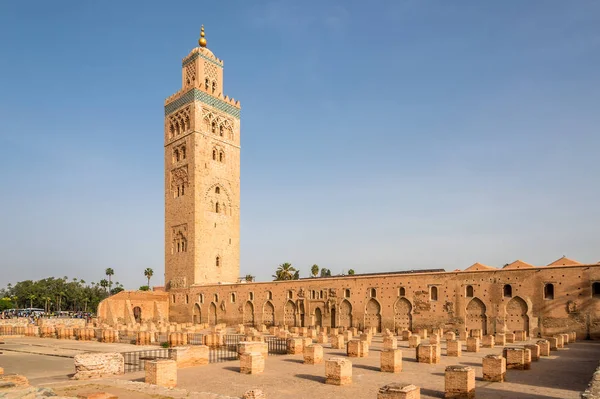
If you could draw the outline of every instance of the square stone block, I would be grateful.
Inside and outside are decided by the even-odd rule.
[[[432,344],[439,344],[441,340],[439,335],[433,334],[429,336],[429,343]]]
[[[324,332],[320,333],[319,333],[317,337],[317,342],[323,344],[329,343],[328,342],[328,337],[326,333]]]
[[[268,357],[268,344],[264,342],[256,341],[241,341],[238,345],[238,352],[241,356],[242,353],[256,352],[261,353],[264,357]]]
[[[507,369],[517,369],[524,370],[526,366],[525,364],[526,358],[525,349],[523,348],[508,347],[503,349],[503,355],[506,359],[506,365]]]
[[[418,329],[418,335],[419,335],[421,339],[427,339],[428,335],[428,333],[427,329]]]
[[[538,361],[540,357],[540,346],[536,344],[528,344],[524,345],[524,348],[529,349],[531,354],[531,361]]]
[[[382,372],[386,372],[397,373],[402,371],[402,351],[399,349],[384,349],[381,353],[380,364],[380,368]]]
[[[305,347],[303,352],[304,356],[304,364],[319,364],[323,362],[323,347],[317,344],[313,344]]]
[[[576,342],[576,334],[577,336],[576,332],[573,331],[569,333],[569,342],[573,343]]]
[[[313,344],[313,339],[308,337],[304,337],[303,340],[303,347],[305,347]]]
[[[326,383],[333,385],[346,385],[352,383],[352,363],[348,360],[344,358],[335,357],[327,360],[325,364]]]
[[[470,337],[478,338],[481,339],[483,335],[481,329],[471,329],[470,332]]]
[[[192,345],[189,346],[173,348],[171,352],[171,360],[175,360],[178,368],[182,368],[193,367],[203,365],[207,365],[209,362],[209,347],[204,345]]]
[[[514,343],[515,341],[515,334],[513,333],[505,333],[506,341],[504,342],[509,343]]]
[[[448,340],[446,345],[447,349],[447,356],[452,357],[460,357],[461,355],[462,349],[462,345],[460,341],[456,340]]]
[[[473,337],[468,337],[467,340],[466,351],[469,352],[479,352],[480,344],[479,338]]]
[[[342,335],[345,341],[349,341],[353,338],[353,334],[352,331],[348,330],[347,330],[343,332]]]
[[[516,332],[515,330],[515,341],[518,342],[527,340],[527,336],[526,331],[521,330],[517,330]]]
[[[483,358],[482,362],[483,372],[483,379],[487,381],[499,382],[503,382],[505,378],[506,370],[506,360],[503,356],[497,355],[488,355]]]
[[[506,344],[506,335],[503,333],[497,333],[495,336],[495,345],[501,346],[505,346]]]
[[[355,339],[348,341],[347,346],[347,353],[348,357],[367,357],[369,352],[369,346],[366,341],[362,341]]]
[[[558,350],[558,339],[555,337],[549,337],[545,339],[549,342],[550,348],[550,350],[555,351],[553,350]]]
[[[540,353],[539,351],[540,356],[549,356],[550,354],[550,345],[549,341],[544,339],[545,340],[539,340],[535,343],[539,346],[540,350]]]
[[[288,338],[287,341],[287,353],[292,355],[297,354],[302,354],[303,352],[304,343],[303,338]]]
[[[402,340],[404,341],[408,341],[411,336],[412,336],[412,332],[408,330],[403,330],[402,333]]]
[[[445,398],[463,398],[468,399],[475,398],[475,371],[472,367],[466,366],[454,365],[446,367],[445,372]]]
[[[345,343],[343,335],[335,335],[330,337],[331,344],[333,349],[344,349],[345,347]]]
[[[253,352],[248,353],[244,353],[240,355],[240,373],[247,374],[258,374],[263,372],[265,367],[264,358],[261,353]]]
[[[380,388],[378,392],[377,399],[420,399],[420,388],[414,385],[410,384],[397,383],[393,383],[387,385]]]
[[[446,341],[452,341],[456,339],[456,334],[454,332],[448,331],[450,332],[446,332],[445,337]]]
[[[531,368],[531,364],[532,360],[531,350],[527,348],[524,348],[524,368],[525,370],[529,370]]]
[[[569,341],[569,334],[563,333],[565,334],[560,334],[563,338],[563,343],[564,345],[568,345]]]
[[[494,348],[495,346],[495,339],[493,335],[484,335],[482,339],[481,346],[484,348]]]
[[[161,359],[159,360],[145,361],[145,381],[147,384],[151,384],[163,387],[174,388],[177,384],[177,364],[175,360]]]
[[[417,362],[422,363],[434,364],[439,362],[439,357],[436,352],[440,346],[428,344],[421,344],[417,347],[416,354]]]
[[[389,349],[397,349],[398,345],[397,344],[397,339],[394,337],[393,336],[391,337],[387,336],[389,337],[384,337],[383,342],[383,348],[384,350]]]
[[[417,348],[420,344],[421,339],[419,335],[411,335],[409,338],[409,348]]]
[[[372,337],[372,335],[368,333],[363,333],[361,334],[360,335],[360,340],[365,342],[369,345],[371,345]]]

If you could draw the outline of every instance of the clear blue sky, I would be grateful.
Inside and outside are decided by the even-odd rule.
[[[163,284],[163,100],[180,88],[180,61],[196,44],[201,23],[205,24],[209,48],[225,62],[225,93],[242,101],[241,273],[267,280],[279,263],[290,262],[306,276],[313,262],[338,273],[353,267],[358,273],[423,268],[464,268],[477,261],[498,267],[519,258],[534,264],[546,264],[564,255],[589,263],[600,261],[600,3],[596,1],[336,1],[125,1],[3,1],[0,6],[0,163],[3,189],[0,198],[0,286],[23,279],[65,275],[99,282],[106,267],[114,267],[116,280],[133,289],[145,283],[144,267],[155,269],[154,284]]]

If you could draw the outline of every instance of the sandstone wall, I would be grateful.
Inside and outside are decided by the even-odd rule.
[[[285,324],[291,326],[375,326],[381,329],[420,328],[482,329],[484,335],[504,331],[527,330],[531,336],[545,335],[574,330],[581,337],[600,338],[600,299],[592,295],[592,282],[600,280],[600,264],[575,266],[556,266],[428,273],[400,274],[308,279],[280,282],[210,285],[169,291],[170,321],[239,324]],[[549,283],[554,285],[553,299],[545,299],[544,286]],[[473,297],[467,296],[467,286],[473,287]],[[505,295],[505,285],[511,285],[510,296]],[[437,288],[437,300],[432,297],[433,287]]]

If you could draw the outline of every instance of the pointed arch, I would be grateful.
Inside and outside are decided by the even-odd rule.
[[[268,301],[264,304],[263,309],[263,324],[267,326],[271,326],[274,325],[274,314],[275,312],[274,307],[270,300]]]
[[[212,301],[209,307],[208,320],[208,324],[210,325],[214,325],[218,324],[217,309],[217,305],[213,302]]]
[[[316,307],[314,312],[315,320],[315,326],[322,327],[322,312],[320,308],[318,307]]]
[[[468,304],[466,308],[466,327],[468,331],[475,329],[480,329],[483,335],[487,335],[487,325],[486,306],[479,298],[475,297]]]
[[[375,327],[377,331],[381,331],[381,306],[375,298],[371,298],[367,303],[365,310],[364,324],[365,328]]]
[[[296,326],[296,318],[297,308],[293,301],[289,300],[285,303],[284,310],[284,324],[288,326],[292,327]]]
[[[340,312],[340,317],[339,326],[348,328],[352,327],[352,307],[351,303],[347,300],[343,300],[341,303],[339,308]]]
[[[252,303],[253,302],[247,301],[244,306],[243,311],[243,324],[249,326],[253,326],[254,324],[254,307]]]
[[[514,296],[506,305],[506,327],[509,332],[520,331],[525,331],[529,333],[529,325],[528,306],[525,300],[518,296]]]
[[[404,297],[397,299],[394,305],[394,325],[395,331],[399,330],[412,330],[412,305],[409,300]]]
[[[199,304],[197,302],[194,306],[193,315],[193,323],[196,324],[201,324],[201,308]]]

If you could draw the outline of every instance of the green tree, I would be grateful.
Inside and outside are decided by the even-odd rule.
[[[331,272],[330,270],[326,268],[322,268],[321,270],[320,277],[327,277],[331,276]]]
[[[30,301],[30,308],[33,308],[33,301],[38,297],[34,294],[30,294],[28,297],[28,298]]]
[[[108,285],[109,291],[112,287],[112,277],[114,274],[114,270],[111,268],[107,268],[105,271],[106,276],[108,276]]]
[[[276,273],[273,277],[275,281],[291,280],[295,279],[297,273],[299,277],[299,272],[289,263],[284,263],[280,265],[279,265],[276,271]]]
[[[109,284],[108,280],[104,279],[103,278],[100,282],[100,286],[106,291],[107,291],[107,289],[109,285]]]
[[[150,289],[150,287],[148,286],[140,286],[139,290],[142,291],[149,291]]]
[[[144,272],[145,277],[146,277],[148,282],[147,286],[150,287],[150,280],[153,275],[153,269],[149,268],[146,268]]]
[[[355,273],[354,269],[349,269],[348,271],[348,275],[354,275]]]
[[[311,268],[311,273],[313,277],[317,277],[320,269],[318,265],[314,264]]]
[[[245,281],[248,282],[253,282],[255,278],[255,277],[249,274],[248,273],[245,277]]]

